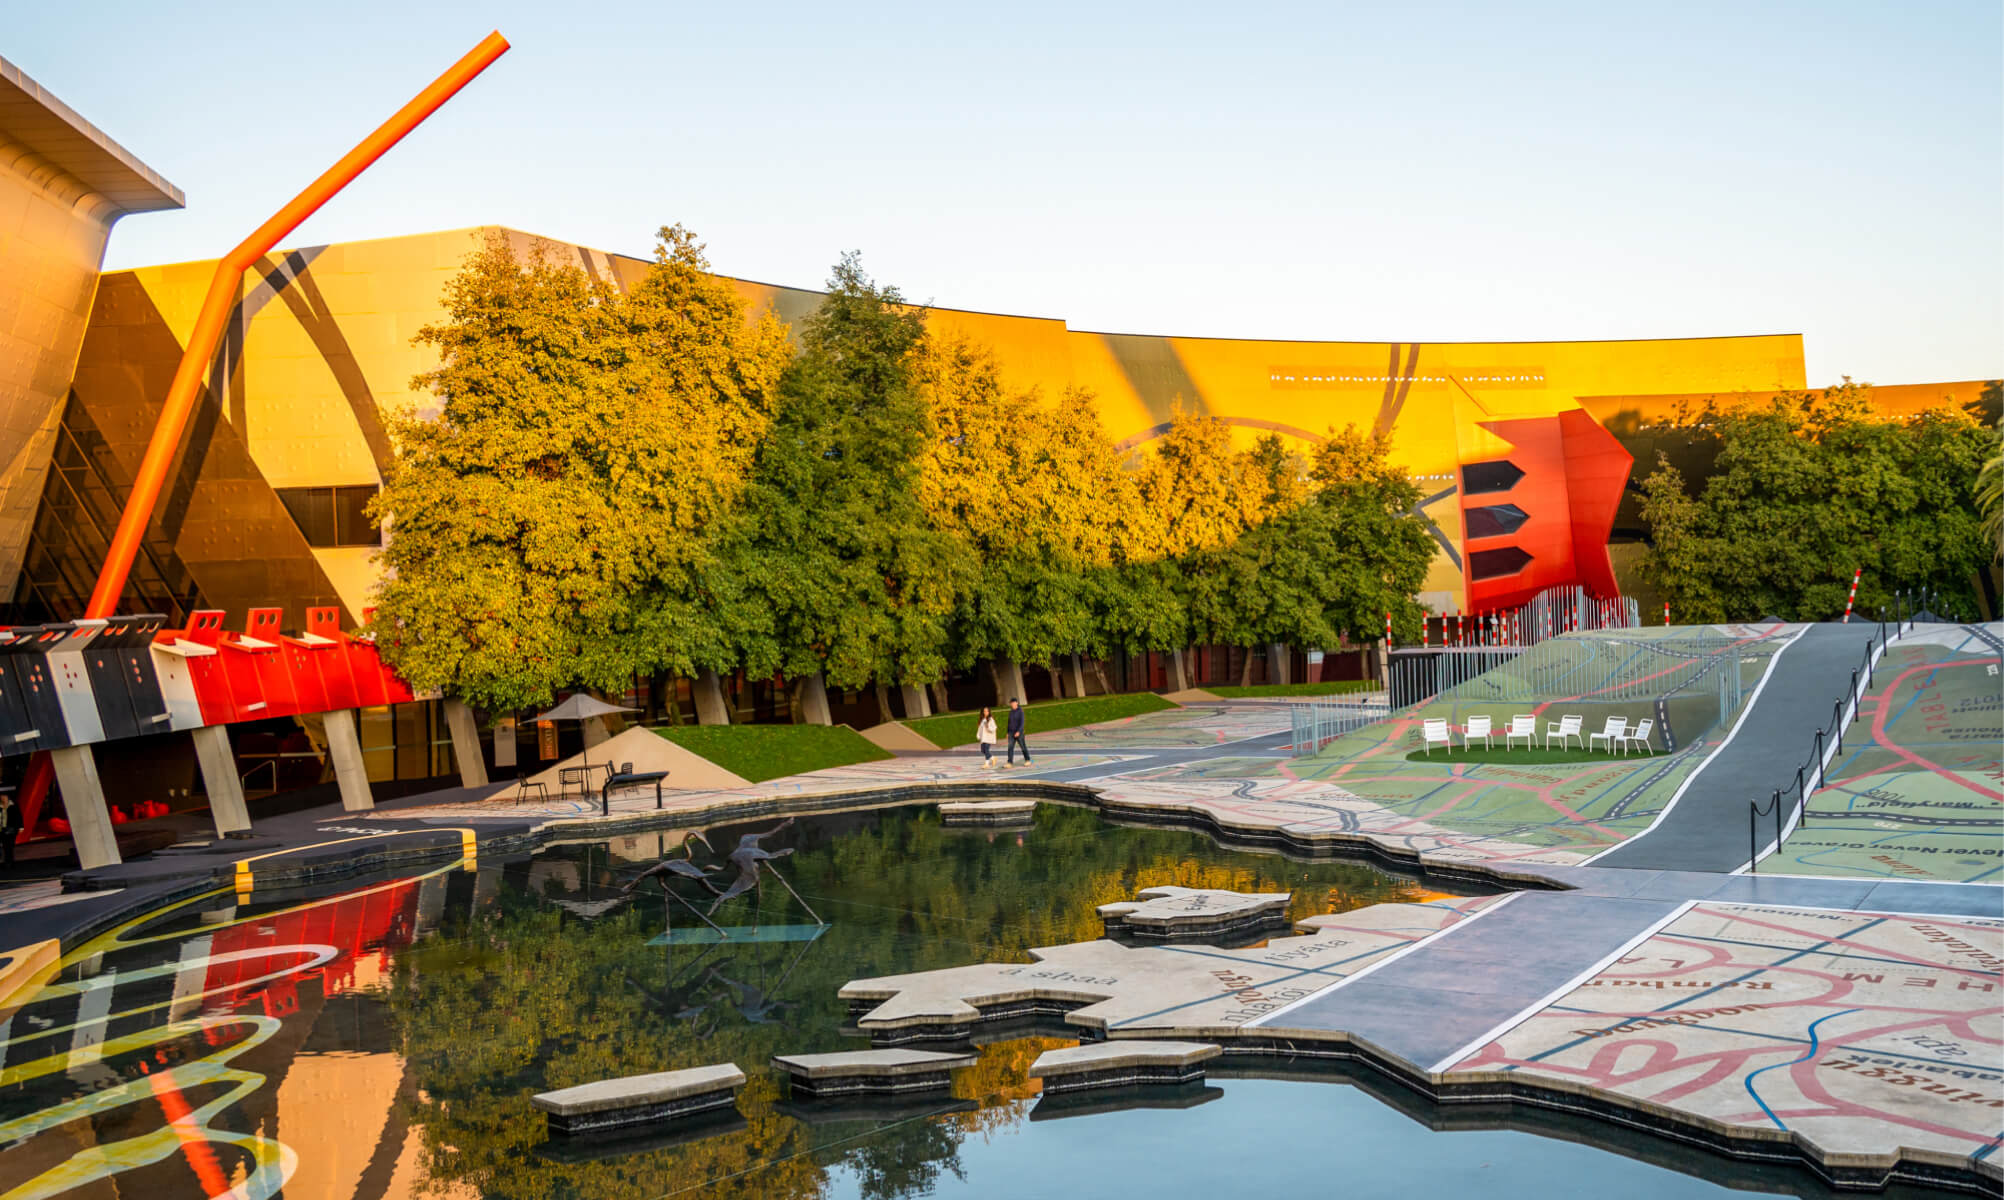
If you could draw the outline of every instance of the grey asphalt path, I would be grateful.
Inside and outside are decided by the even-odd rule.
[[[1574,892],[1528,892],[1515,895],[1471,919],[1458,923],[1414,950],[1253,1023],[1264,1028],[1347,1032],[1424,1070],[1436,1070],[1601,967],[1630,943],[1678,911],[1683,901],[1594,895]]]
[[[1770,800],[1774,788],[1793,785],[1795,769],[1813,756],[1815,731],[1830,724],[1833,703],[1846,695],[1852,676],[1880,627],[1876,623],[1814,624],[1778,653],[1763,684],[1725,743],[1695,772],[1673,806],[1655,827],[1593,860],[1596,866],[1648,870],[1730,872],[1746,864],[1749,856],[1749,803]],[[1763,845],[1773,837],[1771,825],[1761,839]]]

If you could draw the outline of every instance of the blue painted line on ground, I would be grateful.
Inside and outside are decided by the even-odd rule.
[[[1755,1088],[1754,1081],[1762,1074],[1778,1068],[1795,1065],[1814,1057],[1818,1048],[1817,1029],[1823,1022],[1858,1011],[1856,1008],[1824,1015],[1808,1025],[1809,1045],[1800,1056],[1787,1062],[1774,1064],[1755,1070],[1743,1079],[1744,1088],[1769,1118],[1778,1128],[1786,1130],[1787,1126],[1771,1109]]]

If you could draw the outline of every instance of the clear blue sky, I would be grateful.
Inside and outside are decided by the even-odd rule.
[[[1804,333],[1811,381],[1914,382],[2004,376],[2004,22],[1997,0],[1922,3],[1137,5],[626,3],[27,3],[0,25],[0,52],[186,191],[187,211],[127,218],[113,235],[110,266],[215,257],[492,27],[516,49],[298,232],[296,245],[494,223],[612,250],[645,254],[656,226],[679,220],[700,232],[719,271],[772,282],[815,286],[846,247],[913,298],[949,306],[1062,317],[1079,329],[1222,336],[1409,341]]]

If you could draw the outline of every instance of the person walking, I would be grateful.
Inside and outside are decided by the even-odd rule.
[[[992,743],[996,740],[996,725],[990,708],[983,706],[977,723],[976,736],[984,762],[984,769],[993,769]]]
[[[0,789],[0,864],[9,869],[14,866],[16,842],[24,823],[20,807],[15,802],[12,788]]]
[[[1009,767],[1013,767],[1015,750],[1019,744],[1022,748],[1026,766],[1031,763],[1031,756],[1025,736],[1025,710],[1017,698],[1011,697],[1007,722],[1008,744],[1007,751]]]

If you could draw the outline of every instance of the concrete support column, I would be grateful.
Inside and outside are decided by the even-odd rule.
[[[695,678],[693,688],[698,720],[700,725],[727,725],[731,722],[724,701],[720,679],[714,670],[704,669]]]
[[[1068,694],[1074,698],[1083,698],[1087,695],[1082,660],[1078,654],[1068,655],[1064,675]]]
[[[900,695],[907,720],[932,715],[932,710],[924,689],[914,685],[900,684]]]
[[[1269,679],[1273,683],[1286,685],[1294,682],[1291,678],[1291,648],[1283,643],[1273,643],[1268,646],[1269,662]]]
[[[80,864],[85,870],[122,863],[91,746],[83,745],[51,751],[50,755]]]
[[[819,725],[832,725],[832,715],[827,696],[824,675],[818,672],[802,680],[801,705],[804,723]]]
[[[585,749],[590,750],[608,741],[611,736],[606,726],[607,716],[585,718],[580,724]]]
[[[518,766],[517,719],[511,716],[502,718],[496,724],[494,738],[494,757],[497,770]]]
[[[995,706],[1004,709],[1012,698],[1028,702],[1019,663],[1009,660],[998,659],[993,662],[998,693]]]
[[[458,771],[463,787],[479,787],[487,785],[489,781],[482,753],[477,724],[471,708],[460,699],[448,699],[445,703],[445,714]]]
[[[364,757],[360,746],[355,710],[337,710],[327,712],[324,716],[328,753],[335,773],[344,810],[352,812],[369,810],[374,807]]]
[[[191,734],[217,834],[222,837],[250,832],[251,824],[226,725],[217,724],[194,729]]]
[[[1168,662],[1168,682],[1170,691],[1180,692],[1189,688],[1188,673],[1185,662],[1184,651],[1179,649],[1165,652]]]

